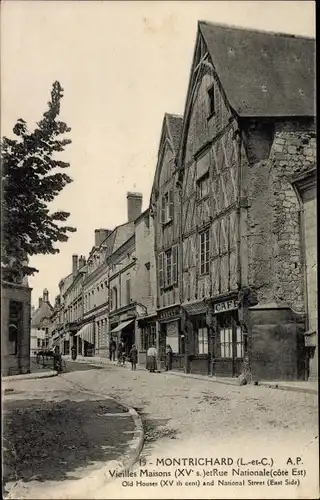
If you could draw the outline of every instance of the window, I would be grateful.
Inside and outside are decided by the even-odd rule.
[[[117,309],[118,307],[118,300],[117,289],[115,286],[112,290],[112,302],[111,309]]]
[[[243,333],[242,329],[240,325],[237,325],[236,330],[236,357],[239,358],[243,358],[244,356],[244,342]]]
[[[165,286],[170,286],[172,281],[172,249],[171,249],[166,252],[165,253]]]
[[[23,304],[22,302],[14,301],[10,301],[9,306],[9,328],[8,326],[9,333],[9,339],[8,354],[12,355],[16,355],[18,352],[18,339],[19,335],[22,335],[22,324]]]
[[[41,348],[41,339],[39,338],[37,338],[37,348]]]
[[[209,118],[215,114],[215,88],[213,84],[212,86],[208,88],[207,93],[208,91],[209,107]]]
[[[178,279],[178,248],[176,244],[175,246],[165,252],[160,253],[158,259],[158,266],[159,280],[160,288],[163,288],[171,286],[177,283]]]
[[[208,354],[208,331],[206,327],[204,327],[198,329],[198,350],[197,348],[198,354]]]
[[[220,356],[223,358],[232,358],[232,327],[225,326],[220,328]]]
[[[209,194],[209,175],[207,172],[207,174],[200,178],[197,182],[197,198],[200,199],[201,199]]]
[[[146,273],[147,291],[147,296],[150,297],[151,295],[151,284],[150,267],[150,262],[149,262],[145,264],[146,269]]]
[[[173,198],[173,192],[174,191],[170,190],[162,196],[161,203],[161,224],[165,224],[173,220],[174,205]]]
[[[209,230],[207,230],[199,234],[200,238],[200,274],[205,274],[209,273]]]
[[[130,284],[130,280],[129,278],[126,282],[126,301],[128,305],[131,301],[131,295]]]
[[[142,350],[146,350],[153,345],[156,345],[156,328],[155,324],[151,324],[144,327],[141,332],[141,346]]]

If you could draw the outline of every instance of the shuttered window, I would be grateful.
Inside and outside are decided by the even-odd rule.
[[[161,201],[161,212],[160,216],[161,220],[161,224],[165,224],[173,220],[174,216],[174,194],[172,190],[170,190],[162,196]]]
[[[158,258],[158,264],[159,280],[160,288],[168,287],[177,283],[178,281],[178,246],[176,245],[165,252],[161,253]]]
[[[172,278],[173,284],[176,284],[178,281],[178,248],[179,247],[175,246],[172,249]]]
[[[160,253],[158,257],[158,266],[159,284],[160,288],[163,288],[164,286],[164,254],[162,253]]]
[[[131,293],[130,280],[129,278],[126,282],[126,300],[127,304],[129,304],[131,300]]]
[[[200,242],[200,274],[204,274],[209,273],[209,255],[210,257],[209,250],[209,230],[207,230],[199,234]]]

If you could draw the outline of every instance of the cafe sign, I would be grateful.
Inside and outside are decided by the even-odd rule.
[[[238,309],[238,300],[236,299],[231,299],[233,300],[228,300],[226,301],[213,304],[213,308],[214,314],[222,313],[225,312]]]

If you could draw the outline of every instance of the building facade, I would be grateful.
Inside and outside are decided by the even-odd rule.
[[[30,373],[30,332],[31,310],[31,290],[26,283],[24,284],[13,283],[2,281],[1,284],[1,372],[2,376]]]
[[[51,332],[52,326],[52,322],[51,318],[53,313],[53,308],[49,300],[49,294],[47,288],[43,292],[43,297],[39,298],[38,307],[33,313],[31,319],[30,347],[31,356],[35,356],[38,351],[43,350],[48,350],[50,347]]]
[[[156,298],[157,294],[156,281],[156,267],[154,247],[154,219],[152,215],[152,211],[148,207],[135,221],[135,248],[136,264],[133,291],[133,300],[136,306],[135,342],[138,349],[138,363],[142,365],[146,365],[146,355],[147,349],[153,345],[157,346],[157,309]]]
[[[154,221],[154,233],[155,257],[157,265],[157,306],[158,350],[160,363],[164,362],[166,343],[171,346],[173,353],[173,368],[183,369],[184,364],[184,337],[181,327],[181,316],[180,312],[181,296],[178,277],[179,273],[178,264],[179,260],[180,232],[181,221],[179,192],[177,188],[178,172],[176,165],[176,161],[182,130],[182,117],[170,114],[166,114],[163,121],[158,154],[158,158],[151,197],[151,204]]]
[[[301,238],[301,207],[294,185],[296,175],[304,177],[315,169],[314,106],[314,40],[225,27],[200,22],[184,115],[178,159],[181,217],[179,256],[179,272],[181,292],[182,328],[186,340],[185,371],[235,376],[247,370],[254,379],[302,379],[306,377],[306,352],[303,334],[307,328],[305,303],[309,300],[314,304],[315,294],[304,285],[309,278],[309,289],[314,290],[314,279],[304,268],[304,243]],[[278,53],[286,53],[290,62],[285,66],[274,58],[274,46]],[[311,267],[315,245],[312,241],[308,253]],[[274,63],[270,72],[265,63],[272,56]],[[275,82],[282,81],[281,96]],[[312,217],[312,201],[309,210],[309,222]]]

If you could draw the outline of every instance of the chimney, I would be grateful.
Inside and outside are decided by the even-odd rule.
[[[49,300],[49,294],[47,289],[44,289],[43,294],[43,302],[48,302]]]
[[[136,220],[139,215],[141,215],[142,209],[142,200],[143,198],[141,193],[129,192],[127,194],[127,208],[128,222],[130,222]]]
[[[74,277],[77,273],[78,267],[78,255],[73,255],[72,258],[72,273]]]
[[[43,300],[42,298],[39,298],[39,309],[41,307]]]
[[[95,229],[95,247],[99,247],[104,240],[110,235],[112,231],[108,229],[103,229],[99,228],[101,229]]]
[[[80,269],[85,266],[86,262],[86,258],[84,256],[80,256],[79,261],[79,269]]]

